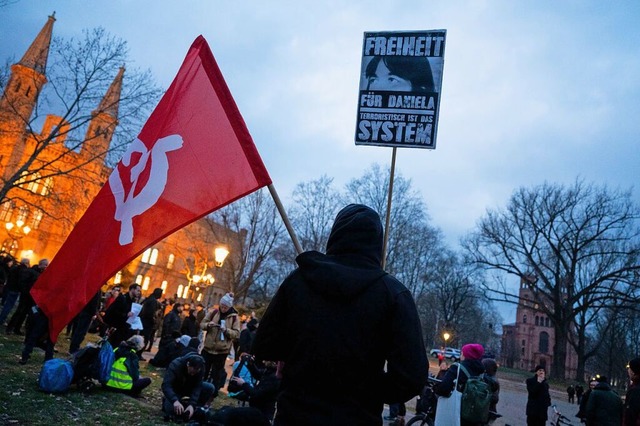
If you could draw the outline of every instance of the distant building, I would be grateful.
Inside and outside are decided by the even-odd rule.
[[[555,345],[555,331],[549,317],[544,314],[537,303],[530,301],[535,300],[530,285],[531,279],[523,278],[520,283],[519,296],[520,302],[516,311],[516,323],[503,325],[501,360],[502,364],[507,367],[530,371],[537,365],[543,365],[549,370],[553,362],[553,349]],[[577,354],[571,346],[567,343],[567,356],[565,366],[565,377],[575,377],[577,366]]]
[[[0,233],[1,251],[17,258],[30,257],[32,265],[42,258],[52,259],[111,173],[111,169],[105,163],[105,156],[117,125],[120,96],[125,69],[121,67],[101,101],[93,112],[81,147],[70,153],[65,146],[64,132],[37,157],[36,162],[29,170],[39,167],[49,172],[48,177],[40,179],[37,173],[23,174],[24,178],[5,195],[0,206]],[[152,246],[104,285],[139,283],[142,287],[144,296],[159,286],[165,290],[165,297],[187,299],[215,305],[229,288],[229,284],[225,279],[225,267],[216,269],[213,260],[213,248],[224,243],[232,256],[239,254],[239,239],[243,236],[224,229],[207,219],[201,219]],[[58,125],[64,130],[67,125],[61,117],[48,114],[40,132],[32,127],[32,117],[40,94],[47,81],[46,70],[55,16],[50,16],[19,62],[11,66],[11,73],[0,99],[0,175],[5,182],[21,168],[39,146],[39,141],[48,136]],[[73,172],[57,175],[49,173],[56,166],[56,161],[63,161],[67,170],[70,165],[78,168]],[[224,235],[224,241],[217,240],[216,235]],[[83,267],[83,259],[78,258],[78,266]],[[61,152],[65,152],[63,159],[57,160]]]

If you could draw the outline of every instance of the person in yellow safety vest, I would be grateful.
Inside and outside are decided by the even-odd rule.
[[[144,388],[146,388],[151,382],[151,378],[140,377],[139,370],[139,358],[137,353],[144,347],[144,338],[139,335],[135,335],[123,342],[114,350],[115,360],[112,367],[109,380],[107,381],[106,386],[113,390],[129,394],[133,396],[138,396]]]

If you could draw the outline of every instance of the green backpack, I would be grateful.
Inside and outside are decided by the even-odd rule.
[[[471,422],[478,422],[487,423],[489,419],[489,411],[492,394],[489,383],[484,380],[484,374],[481,376],[472,376],[462,364],[459,364],[459,368],[464,372],[468,379],[462,392],[461,405],[461,419]]]

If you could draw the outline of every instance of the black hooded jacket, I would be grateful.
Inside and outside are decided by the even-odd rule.
[[[381,261],[383,231],[379,216],[374,210],[362,205],[349,205],[338,213],[327,244],[327,254],[312,251],[301,254],[296,260],[299,266],[281,285],[260,323],[253,346],[255,358],[284,362],[282,385],[275,425],[322,425],[331,424],[374,425],[382,423],[383,403],[403,402],[418,394],[427,379],[428,366],[418,314],[410,292],[396,279],[382,270]]]

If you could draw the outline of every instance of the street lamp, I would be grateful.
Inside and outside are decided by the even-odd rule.
[[[15,256],[19,248],[18,240],[26,236],[30,233],[31,229],[29,226],[27,226],[23,220],[19,219],[15,223],[11,222],[5,222],[5,227],[6,231],[10,238],[11,239],[5,241],[2,246],[2,250],[8,252],[10,255]]]
[[[445,345],[443,346],[447,347],[447,343],[449,339],[451,336],[448,332],[444,332],[446,333],[443,333],[443,337]]]
[[[229,252],[229,251],[226,247],[222,246],[219,246],[214,249],[214,253],[215,265],[217,267],[222,267],[227,256],[228,256]]]
[[[15,224],[12,222],[6,222],[5,227],[9,236],[15,239],[19,239],[29,234],[31,230],[30,226],[25,225],[25,222],[21,220],[17,220]]]

